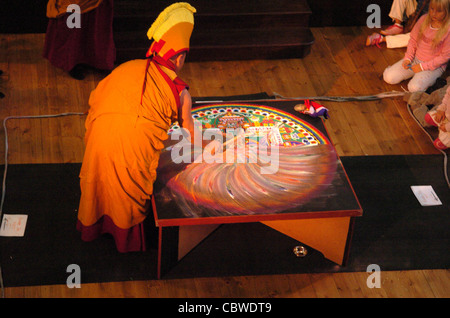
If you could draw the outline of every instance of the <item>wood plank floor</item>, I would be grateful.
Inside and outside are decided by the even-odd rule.
[[[312,28],[316,41],[310,54],[305,59],[187,63],[180,76],[190,84],[192,96],[218,96],[248,94],[260,92],[277,93],[288,97],[369,95],[393,90],[402,91],[401,85],[388,85],[381,79],[384,68],[400,59],[403,53],[401,49],[392,50],[364,46],[365,38],[371,31],[361,27]],[[357,297],[383,298],[414,297],[440,298],[450,296],[450,270],[437,270],[393,271],[381,273],[381,288],[369,289],[366,284],[369,273],[307,274],[205,278],[90,284],[83,284],[81,289],[70,289],[63,285],[5,288],[5,297],[213,297],[307,297],[311,298],[334,297],[350,298]],[[90,92],[104,75],[91,72],[84,81],[76,81],[60,70],[53,67],[42,57],[44,34],[1,34],[0,67],[4,72],[0,79],[0,90],[7,96],[0,100],[0,117],[57,114],[67,112],[86,112]],[[321,102],[329,108],[331,117],[325,124],[340,156],[420,154],[438,154],[429,139],[411,117],[402,98],[365,102]],[[47,119],[10,119],[7,123],[9,146],[9,163],[46,163],[81,162],[83,157],[84,115]],[[0,134],[0,159],[4,157],[4,130]]]

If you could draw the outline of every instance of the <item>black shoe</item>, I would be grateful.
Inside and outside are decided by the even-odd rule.
[[[83,80],[85,77],[85,73],[84,69],[81,65],[77,65],[70,71],[69,72],[70,76],[75,79],[79,80]]]

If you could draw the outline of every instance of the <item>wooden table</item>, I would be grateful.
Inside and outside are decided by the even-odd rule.
[[[335,198],[329,200],[320,207],[302,204],[295,210],[291,210],[285,213],[270,213],[246,215],[227,215],[203,217],[187,217],[177,212],[178,206],[172,202],[163,202],[158,199],[158,188],[156,184],[152,202],[155,224],[158,228],[158,279],[164,275],[194,248],[222,224],[245,223],[259,222],[297,241],[321,252],[324,257],[341,266],[345,266],[349,255],[355,217],[362,216],[362,209],[339,159],[333,185],[339,186],[330,186],[328,196]],[[313,125],[329,138],[322,120],[299,114],[292,110],[297,101],[258,101],[257,104],[273,107],[295,115]]]

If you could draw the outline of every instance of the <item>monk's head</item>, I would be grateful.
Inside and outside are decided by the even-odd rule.
[[[177,2],[164,9],[153,23],[147,33],[148,38],[153,41],[146,55],[148,57],[154,54],[156,54],[166,61],[171,59],[178,54],[189,50],[190,40],[194,25],[194,14],[197,10],[186,2]]]

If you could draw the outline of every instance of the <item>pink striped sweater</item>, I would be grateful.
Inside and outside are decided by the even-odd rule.
[[[423,15],[416,23],[410,34],[410,38],[405,55],[405,59],[412,61],[416,58],[421,61],[421,66],[423,70],[434,70],[441,67],[445,70],[450,57],[450,32],[448,31],[436,48],[433,48],[432,42],[438,30],[431,27],[431,26],[426,29],[420,40],[418,40],[420,27],[427,16]]]

